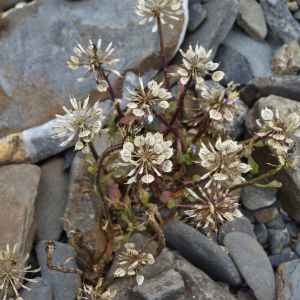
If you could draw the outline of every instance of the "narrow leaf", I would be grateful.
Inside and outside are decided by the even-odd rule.
[[[249,171],[251,172],[249,173],[256,174],[258,173],[258,169],[259,167],[257,163],[256,163],[252,157],[251,155],[248,159],[248,165],[249,165],[253,168]]]
[[[276,180],[274,180],[268,184],[265,185],[256,183],[254,185],[264,188],[269,187],[273,187],[278,188],[282,186],[282,183]]]
[[[147,205],[149,201],[150,195],[146,190],[145,191],[140,183],[137,187],[138,192],[139,196],[139,200],[140,200],[142,204],[146,206]]]
[[[112,176],[110,177],[109,190],[109,197],[112,201],[116,202],[120,202],[121,197],[122,197],[121,193],[114,180]]]

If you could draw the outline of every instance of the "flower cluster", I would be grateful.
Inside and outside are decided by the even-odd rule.
[[[183,57],[183,63],[178,69],[176,74],[170,74],[176,76],[177,74],[181,77],[180,80],[182,84],[186,84],[190,80],[195,79],[201,88],[204,83],[203,76],[208,75],[212,75],[212,79],[217,82],[223,79],[225,75],[225,73],[221,71],[217,71],[212,74],[209,73],[209,71],[213,71],[217,69],[219,65],[218,63],[214,63],[208,60],[212,52],[212,49],[206,52],[203,46],[199,47],[197,43],[195,50],[194,52],[191,45],[185,54],[181,49],[179,50]]]
[[[145,137],[142,135],[136,136],[133,143],[128,141],[124,143],[123,148],[120,152],[122,160],[126,163],[119,163],[119,165],[133,165],[134,167],[127,176],[131,177],[126,184],[130,184],[136,181],[136,177],[141,174],[142,178],[143,183],[150,183],[154,181],[154,177],[148,171],[154,171],[159,177],[162,174],[157,170],[161,170],[165,172],[171,172],[173,164],[169,159],[173,154],[172,141],[163,141],[163,135],[159,133],[159,132],[153,135],[152,133],[148,132]]]
[[[209,143],[211,150],[210,150],[201,142],[201,148],[199,152],[199,155],[201,159],[201,165],[206,168],[211,170],[203,176],[202,179],[205,179],[213,173],[213,179],[218,181],[221,180],[228,180],[233,182],[235,178],[239,178],[243,181],[245,181],[243,177],[239,175],[239,172],[246,173],[251,170],[251,166],[240,162],[239,157],[240,159],[243,155],[244,150],[242,145],[238,145],[236,141],[228,140],[222,142],[220,136],[215,144],[215,148]],[[212,181],[212,178],[206,185],[205,187],[209,187]]]
[[[140,285],[142,284],[144,280],[144,276],[140,275],[139,272],[142,271],[144,266],[154,264],[155,260],[152,254],[141,253],[140,256],[137,250],[135,250],[135,244],[133,243],[128,243],[123,246],[126,248],[127,252],[122,252],[123,255],[118,255],[118,259],[121,260],[117,263],[121,265],[127,265],[123,268],[119,268],[115,271],[114,275],[118,277],[122,277],[126,275],[126,271],[128,276],[132,276],[136,275],[136,280],[139,286]]]
[[[60,144],[61,147],[63,147],[73,140],[77,133],[78,135],[78,140],[75,145],[75,150],[82,150],[83,153],[89,153],[89,148],[88,143],[94,138],[95,134],[102,132],[107,132],[108,129],[102,129],[102,120],[106,118],[102,114],[102,108],[98,108],[99,101],[96,102],[92,108],[88,106],[89,99],[89,95],[84,101],[83,105],[81,105],[81,101],[76,101],[75,97],[71,97],[70,100],[74,110],[68,110],[65,106],[61,106],[67,115],[63,116],[59,115],[55,115],[58,119],[56,122],[60,125],[55,125],[51,127],[53,131],[59,134],[52,136],[52,138],[60,138],[72,133],[67,140]]]
[[[139,79],[141,88],[139,93],[133,92],[128,89],[129,93],[129,98],[124,98],[131,102],[127,105],[129,109],[126,114],[133,112],[133,114],[140,117],[145,115],[147,110],[148,116],[147,114],[149,123],[153,121],[153,117],[150,109],[154,108],[157,106],[163,108],[167,108],[170,106],[167,100],[172,98],[172,94],[165,89],[161,87],[163,83],[158,84],[155,80],[151,80],[148,84],[148,91],[146,92],[144,88],[143,82],[141,76]]]
[[[41,267],[35,270],[28,270],[32,267],[30,266],[23,268],[25,262],[29,257],[29,253],[22,261],[16,261],[14,257],[16,253],[17,245],[16,243],[11,254],[10,253],[10,248],[7,243],[6,250],[0,250],[0,265],[1,263],[0,272],[0,288],[1,290],[0,295],[0,299],[4,300],[7,298],[9,289],[13,289],[12,290],[16,297],[16,300],[22,300],[17,290],[22,287],[28,290],[32,290],[21,283],[24,279],[31,282],[37,282],[37,280],[33,279],[24,278],[22,275],[27,272],[35,273],[41,271]]]
[[[225,191],[221,190],[221,185],[214,183],[212,189],[208,188],[205,193],[201,186],[199,188],[202,198],[199,197],[196,193],[189,189],[186,191],[196,199],[201,201],[204,204],[197,204],[192,207],[193,208],[184,212],[190,217],[188,218],[193,218],[192,224],[197,224],[197,227],[207,228],[207,234],[211,240],[211,232],[213,228],[217,233],[222,224],[231,228],[230,224],[226,221],[233,221],[235,217],[239,218],[243,216],[241,212],[237,208],[239,204],[237,202],[238,196],[232,197],[228,195],[228,190]]]
[[[120,61],[118,59],[114,59],[112,54],[114,50],[112,47],[112,41],[105,50],[101,50],[101,46],[102,42],[101,37],[98,41],[97,46],[89,39],[89,45],[87,51],[78,43],[78,47],[74,47],[74,51],[78,57],[70,56],[70,61],[67,61],[67,66],[73,70],[77,69],[81,66],[88,70],[88,71],[84,77],[77,79],[78,82],[82,82],[86,80],[88,76],[94,73],[97,85],[97,89],[101,92],[105,92],[108,88],[108,84],[104,77],[104,71],[115,74],[121,77],[120,73],[116,70],[105,67],[102,65],[112,65]],[[96,71],[98,71],[98,75],[97,77]]]
[[[289,150],[294,143],[293,140],[287,137],[287,132],[293,133],[295,137],[300,137],[300,128],[299,130],[300,122],[300,116],[295,112],[289,115],[285,114],[279,115],[278,108],[276,110],[274,119],[274,113],[269,108],[264,108],[261,112],[261,116],[264,122],[263,126],[258,119],[257,124],[262,128],[257,135],[263,137],[267,137],[267,142],[271,147],[276,149],[278,154],[281,155]]]
[[[137,8],[134,8],[135,12],[138,16],[145,17],[137,24],[142,25],[148,22],[152,22],[155,17],[155,24],[153,27],[152,32],[156,32],[158,28],[158,22],[159,20],[162,24],[166,24],[166,21],[162,18],[166,16],[171,19],[178,20],[180,19],[173,14],[179,15],[183,13],[183,11],[178,9],[181,7],[181,0],[148,0],[152,5],[148,4],[145,0],[139,0],[136,4]],[[171,24],[168,25],[172,29],[175,27]]]

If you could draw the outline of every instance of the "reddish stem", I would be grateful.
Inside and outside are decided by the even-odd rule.
[[[201,179],[192,183],[184,184],[172,189],[173,188],[169,188],[165,190],[167,191],[170,191],[174,193],[175,193],[181,190],[186,188],[190,188],[202,183],[203,183],[209,180],[209,177],[208,177],[204,179]]]
[[[207,121],[206,121],[203,127],[200,127],[198,132],[194,137],[192,141],[193,144],[197,142],[197,140],[199,140],[205,131],[207,127]],[[204,117],[206,118],[209,116],[207,115]]]

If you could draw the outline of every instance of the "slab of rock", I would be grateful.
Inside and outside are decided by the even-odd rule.
[[[83,70],[73,71],[66,67],[66,61],[73,52],[73,48],[76,44],[76,40],[84,46],[88,46],[88,36],[96,42],[101,34],[103,48],[105,47],[114,39],[115,57],[121,59],[117,66],[117,70],[124,76],[128,70],[143,74],[151,69],[158,70],[162,69],[161,58],[155,54],[159,49],[159,40],[158,35],[151,32],[153,24],[135,25],[142,19],[134,13],[133,8],[134,3],[130,0],[121,1],[117,0],[108,1],[100,0],[84,2],[85,1],[46,0],[33,2],[18,10],[12,10],[5,18],[5,22],[9,24],[7,30],[1,32],[0,79],[1,106],[0,137],[39,125],[53,118],[53,113],[61,113],[61,104],[68,104],[70,93],[77,98],[82,98],[91,93],[92,102],[101,99],[109,98],[109,94],[100,94],[96,89],[95,81],[91,75],[84,83],[78,83],[76,79],[87,73]],[[173,21],[174,31],[167,26],[163,27],[166,58],[170,60],[174,52],[179,47],[178,43],[187,28],[187,22],[181,14],[180,21]],[[116,96],[120,98],[124,77],[120,78],[113,74],[110,80],[116,92]],[[17,55],[10,49],[22,49]],[[187,0],[183,0],[183,6],[187,8]],[[189,11],[185,9],[185,16]],[[27,35],[29,28],[31,34]]]
[[[277,300],[284,300],[289,299],[293,300],[300,299],[300,291],[299,287],[300,283],[300,259],[298,259],[290,262],[284,263],[279,266],[276,273],[276,292]]]
[[[268,25],[271,29],[284,43],[288,42],[292,40],[296,40],[300,43],[300,24],[296,21],[286,5],[280,0],[261,0],[260,3],[264,11],[264,14]]]
[[[257,1],[253,0],[241,0],[238,14],[237,21],[238,25],[242,27],[246,32],[250,36],[254,39],[258,41],[263,41],[267,34],[267,27],[266,22],[263,11],[261,5]]]
[[[256,222],[255,216],[254,215],[255,211],[251,210],[248,209],[243,206],[240,208],[242,208],[242,212],[245,217],[249,219],[249,220],[252,224]]]
[[[231,47],[236,50],[240,53],[245,56],[250,63],[253,73],[254,77],[263,76],[271,76],[273,75],[271,67],[271,63],[273,52],[272,46],[265,41],[260,42],[254,40],[246,34],[242,32],[231,30],[224,41],[225,44]]]
[[[234,300],[234,298],[203,272],[195,267],[186,260],[173,252],[165,248],[153,265],[145,267],[141,273],[145,278],[144,282],[139,288],[134,277],[131,286],[133,290],[128,290],[129,279],[125,280],[121,279],[115,281],[108,287],[112,290],[117,289],[118,293],[112,300],[129,300],[136,299],[147,300],[180,300],[200,299],[215,300]],[[128,242],[135,243],[136,249],[140,249],[149,238],[139,233],[135,233],[130,238]],[[116,255],[107,276],[108,279],[120,265],[116,264],[117,260]],[[153,253],[157,247],[157,242],[153,241],[146,249],[145,253]],[[125,250],[123,244],[117,254]],[[170,282],[168,279],[173,278],[174,281]],[[184,289],[182,294],[182,285]],[[176,290],[178,293],[174,294]]]
[[[280,49],[276,51],[272,59],[272,63],[271,66],[273,70],[273,74],[276,76],[285,75],[297,75],[297,74],[300,69],[300,48],[298,42],[294,40],[284,44]]]
[[[36,251],[39,264],[41,265],[42,269],[41,268],[42,277],[46,279],[50,282],[52,288],[53,300],[74,300],[75,297],[78,290],[81,286],[81,278],[79,275],[70,273],[66,274],[54,270],[50,270],[46,265],[46,260],[47,256],[45,250],[45,246],[46,240],[39,242],[36,247]],[[73,247],[67,244],[56,242],[56,250],[55,248],[52,264],[59,266],[67,260],[67,259],[76,255],[76,253]],[[73,259],[63,266],[65,267],[70,268],[77,268],[76,260]]]
[[[291,251],[289,252],[288,252],[276,255],[270,255],[269,258],[271,263],[273,267],[278,267],[280,264],[285,263],[291,261],[295,259],[298,259],[299,257],[295,252]]]
[[[241,282],[241,277],[234,263],[228,254],[225,253],[216,243],[210,242],[209,238],[191,226],[184,223],[173,220],[171,220],[164,228],[165,239],[168,246],[181,252],[184,257],[215,280],[225,282],[232,286],[238,286]]]
[[[286,228],[284,229],[268,229],[269,235],[268,240],[268,244],[272,254],[275,255],[281,254],[283,249],[284,248],[289,245],[291,244],[291,239],[289,234]]]
[[[218,70],[225,72],[225,78],[220,81],[223,86],[227,86],[229,82],[233,81],[242,85],[244,85],[253,78],[253,73],[249,62],[246,57],[228,45],[221,44],[218,49],[215,56],[215,61],[221,63]]]
[[[241,201],[244,207],[245,206],[247,209],[252,210],[256,210],[262,208],[267,207],[275,203],[276,199],[276,195],[277,189],[275,188],[262,188],[252,185],[242,188],[241,197]]]
[[[1,207],[0,214],[0,249],[5,249],[7,243],[9,243],[12,248],[17,242],[18,245],[16,253],[18,253],[18,258],[24,258],[31,250],[36,230],[36,222],[34,216],[34,207],[36,198],[38,191],[38,187],[41,175],[41,171],[39,167],[34,165],[19,164],[21,165],[14,165],[4,166],[0,168],[0,203]]]
[[[276,179],[282,183],[282,187],[277,190],[277,198],[281,204],[282,208],[295,220],[300,221],[300,200],[299,196],[300,192],[300,179],[299,172],[290,168],[284,168],[274,176],[268,178],[272,180]],[[272,95],[270,96],[259,100],[250,111],[246,120],[246,128],[249,135],[254,137],[254,132],[258,132],[259,129],[255,119],[261,119],[261,109],[265,107],[271,108],[274,112],[277,108],[280,114],[285,113],[290,114],[294,112],[300,111],[300,103],[284,98]],[[278,165],[279,163],[276,154],[276,150],[267,146],[259,148],[256,148],[253,154],[253,158],[259,165],[260,174],[264,174],[272,168],[266,164],[266,157],[268,157],[268,162],[274,165]],[[288,133],[287,136],[291,137],[295,142],[296,148],[293,154],[290,155],[290,159],[294,159],[300,157],[300,143],[299,139]],[[275,156],[271,156],[270,154],[275,154]],[[299,167],[299,164],[295,167]]]
[[[258,300],[275,300],[275,278],[273,270],[268,257],[262,247],[257,241],[247,234],[239,232],[231,232],[226,235],[224,241],[225,247],[228,249],[231,256],[237,265],[243,277],[247,283],[252,289],[255,295]]]
[[[254,227],[254,232],[256,236],[257,241],[262,245],[266,243],[267,241],[268,235],[268,231],[265,225],[260,223],[256,223]]]
[[[256,220],[260,223],[266,223],[274,219],[278,216],[279,212],[277,208],[264,208],[266,209],[262,209],[255,212],[255,216]]]
[[[189,6],[189,17],[188,30],[189,32],[193,32],[196,28],[198,28],[200,24],[204,21],[207,15],[207,13],[205,9],[203,9],[202,5],[199,3],[195,3]]]
[[[285,228],[285,224],[281,215],[282,214],[278,214],[274,219],[267,222],[266,221],[266,225],[268,228],[275,229],[281,229]]]
[[[299,233],[299,231],[297,227],[294,223],[286,223],[285,225],[288,231],[292,238],[297,238]]]
[[[238,300],[255,300],[253,296],[250,294],[240,290],[239,292],[238,290],[237,297],[238,295]]]
[[[31,290],[29,291],[25,289],[24,288],[19,291],[20,297],[24,300],[52,300],[52,288],[50,283],[46,278],[38,277],[33,279],[38,280],[38,282],[34,283],[35,282],[30,282],[26,283],[26,287],[30,288]]]
[[[37,221],[37,230],[36,239],[37,241],[44,240],[58,240],[63,230],[63,224],[59,220],[59,218],[64,216],[64,214],[68,199],[68,195],[69,173],[63,173],[63,167],[65,162],[63,157],[54,157],[41,165],[41,179],[39,187],[39,190],[35,205],[35,209]]]
[[[274,95],[287,98],[293,100],[300,101],[300,76],[279,76],[277,77],[258,77],[253,79],[247,83],[244,89],[244,95],[243,99],[247,102],[253,103],[261,97],[266,97],[270,95]]]

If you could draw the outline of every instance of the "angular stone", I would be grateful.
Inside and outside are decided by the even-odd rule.
[[[281,229],[285,228],[285,224],[281,215],[279,213],[274,219],[267,222],[266,221],[266,225],[268,228],[275,229]]]
[[[298,174],[299,171],[288,168],[284,168],[273,176],[269,177],[270,181],[276,179],[282,183],[282,187],[277,190],[277,198],[281,204],[282,208],[295,220],[300,221],[300,200],[299,196],[300,192],[300,178]],[[271,96],[259,100],[250,111],[246,120],[246,126],[247,132],[250,136],[254,136],[254,132],[258,132],[259,128],[255,120],[261,118],[261,109],[267,107],[271,108],[274,112],[278,108],[280,115],[284,113],[289,114],[300,111],[300,103],[288,99],[270,95]],[[269,145],[261,148],[255,148],[256,151],[253,152],[253,157],[260,167],[259,170],[259,174],[263,174],[269,171],[272,168],[266,164],[266,157],[268,157],[268,163],[275,165],[280,165],[276,155],[276,149],[271,149]],[[292,160],[300,157],[300,141],[291,134],[287,132],[287,136],[294,140],[296,147],[294,152],[288,157]],[[276,156],[269,155],[271,154]]]
[[[272,254],[274,255],[281,254],[284,247],[290,245],[291,241],[290,235],[288,233],[287,229],[268,229],[269,235],[268,240],[268,244]]]
[[[296,40],[300,43],[300,24],[296,21],[286,5],[280,0],[261,0],[260,3],[264,11],[264,14],[268,25],[271,29],[284,43],[288,42],[292,40]]]
[[[188,30],[189,32],[193,32],[196,28],[198,28],[200,24],[204,21],[207,15],[207,13],[205,9],[203,9],[202,5],[199,3],[195,3],[189,6],[189,17]]]
[[[81,278],[79,275],[70,273],[66,274],[54,270],[50,270],[46,265],[46,260],[47,256],[45,250],[45,246],[46,240],[39,242],[36,247],[36,250],[38,261],[42,268],[41,272],[43,278],[47,279],[51,284],[53,296],[52,300],[74,300],[75,297],[78,290],[81,286]],[[56,250],[55,248],[52,264],[60,266],[63,263],[69,258],[75,256],[76,253],[73,247],[67,244],[56,242]],[[77,268],[76,260],[72,260],[63,266],[69,268]]]
[[[219,71],[223,71],[226,74],[224,79],[222,79],[220,83],[224,86],[227,86],[228,83],[232,81],[245,85],[247,82],[253,78],[253,73],[249,62],[246,57],[228,45],[221,44],[218,49],[215,56],[215,61],[221,63],[218,69]]]
[[[241,284],[241,277],[235,265],[229,255],[228,255],[215,243],[210,242],[209,238],[204,235],[191,226],[181,222],[172,220],[164,227],[164,232],[167,245],[173,249],[179,250],[182,254],[185,257],[192,263],[211,277],[216,280],[228,283],[231,286],[236,286]]]
[[[159,50],[159,37],[151,32],[154,23],[138,26],[134,25],[142,19],[135,14],[132,8],[134,4],[131,0],[120,1],[116,0],[109,1],[101,0],[94,1],[88,4],[82,1],[58,1],[46,0],[33,2],[18,10],[13,10],[5,16],[5,21],[9,25],[6,31],[2,31],[0,60],[1,70],[1,106],[0,137],[32,127],[39,125],[53,118],[53,113],[61,113],[61,104],[69,104],[69,94],[73,94],[77,98],[82,98],[91,93],[91,103],[95,102],[101,96],[101,100],[109,98],[109,93],[101,94],[97,91],[94,78],[90,76],[83,84],[75,81],[86,73],[83,69],[74,71],[66,67],[66,61],[71,54],[77,39],[83,46],[88,46],[89,35],[93,41],[97,41],[101,33],[102,44],[104,48],[114,39],[115,57],[121,59],[116,68],[124,78],[119,78],[114,74],[110,76],[110,80],[116,92],[117,97],[121,97],[122,85],[126,72],[134,70],[138,73],[143,74],[151,69],[158,70],[162,69],[161,57],[155,55]],[[174,31],[164,25],[164,41],[166,58],[170,60],[174,52],[179,46],[181,33],[186,31],[187,19],[183,27],[185,17],[181,14],[180,21],[173,21]],[[12,53],[11,49],[22,49],[18,56]],[[183,7],[187,16],[187,0],[183,0]],[[33,18],[36,26],[31,27]],[[27,35],[29,27],[31,34]],[[43,63],[36,63],[37,59]]]
[[[297,238],[299,233],[299,231],[297,227],[294,223],[286,223],[285,225],[288,231],[292,238]]]
[[[54,157],[41,165],[41,179],[39,187],[39,190],[35,205],[35,209],[37,221],[37,230],[36,239],[37,241],[44,240],[58,240],[63,230],[63,224],[59,220],[59,218],[64,216],[65,209],[67,204],[68,196],[69,173],[63,173],[63,167],[65,162],[62,157]]]
[[[297,73],[300,69],[300,48],[298,42],[294,40],[284,44],[279,50],[277,50],[273,56],[271,66],[273,70],[273,74],[276,76],[285,75],[297,75]]]
[[[18,253],[17,259],[24,258],[31,250],[36,230],[36,224],[34,216],[34,207],[37,194],[41,171],[39,167],[35,165],[21,165],[14,165],[4,166],[0,168],[0,203],[1,207],[0,214],[0,249],[4,249],[8,241],[12,248],[17,242],[18,245],[16,253]]]
[[[117,295],[112,300],[127,300],[138,299],[134,293],[137,290],[143,293],[144,285],[147,287],[146,292],[152,287],[153,294],[149,295],[150,299],[160,300],[164,299],[168,300],[183,299],[181,300],[202,299],[234,300],[234,298],[203,272],[192,265],[185,259],[177,255],[172,251],[165,248],[161,254],[155,259],[155,263],[150,266],[146,266],[141,273],[146,279],[141,287],[137,287],[136,280],[134,277],[131,285],[132,290],[128,289],[129,280],[120,279],[115,281],[107,287],[112,290],[117,289],[118,291]],[[178,272],[183,280],[185,289],[183,294],[180,296],[163,298],[159,295],[170,293],[170,287],[177,289],[182,283],[179,279]],[[142,246],[149,238],[139,233],[136,233],[130,236],[129,242],[136,244],[136,249],[140,249]],[[164,277],[162,275],[169,274],[170,270],[174,270],[176,275],[178,284],[167,283],[166,285],[161,285],[160,280],[164,281]],[[107,278],[113,275],[114,271],[120,267],[116,262],[118,261],[115,255],[111,268],[107,274]],[[153,253],[157,247],[157,242],[153,241],[147,248],[145,252],[148,253]],[[124,246],[122,245],[120,250],[115,254],[119,254],[120,252],[125,250]],[[147,294],[144,299],[149,299]],[[148,281],[152,283],[150,287]],[[163,290],[158,290],[160,286]],[[155,279],[160,279],[159,281]]]
[[[239,10],[237,21],[238,25],[242,27],[246,32],[250,36],[254,39],[258,41],[263,41],[267,34],[267,27],[266,22],[262,8],[260,4],[254,0],[241,0]]]
[[[268,235],[268,231],[265,225],[264,224],[256,223],[254,227],[254,232],[256,236],[257,241],[262,245],[266,243],[267,241]]]
[[[46,278],[38,277],[33,279],[38,280],[38,282],[37,283],[31,282],[26,283],[26,287],[30,288],[31,290],[29,291],[25,289],[24,288],[19,291],[20,297],[24,300],[52,300],[52,288],[50,283]]]
[[[274,219],[278,216],[279,212],[277,208],[266,208],[255,212],[255,216],[256,220],[260,223],[265,223]]]
[[[280,264],[285,263],[291,261],[295,259],[297,259],[300,257],[294,252],[286,252],[288,253],[284,253],[276,255],[270,255],[269,258],[272,266],[274,267],[278,267]]]
[[[299,287],[300,283],[300,259],[297,259],[290,262],[284,263],[279,266],[276,273],[276,288],[277,300],[284,300],[289,299],[293,300],[300,299],[300,291]]]
[[[245,206],[247,209],[252,210],[256,210],[262,208],[267,207],[273,204],[276,200],[276,195],[277,189],[275,188],[262,188],[252,185],[242,188],[241,197],[241,201],[244,207]]]
[[[225,247],[228,249],[231,256],[237,265],[243,277],[249,286],[252,288],[255,295],[258,300],[275,300],[275,278],[273,270],[267,255],[261,246],[257,241],[247,234],[239,232],[231,232],[226,235],[224,241]]]

